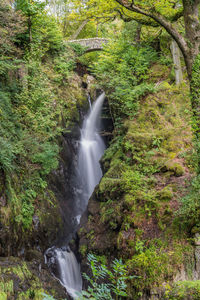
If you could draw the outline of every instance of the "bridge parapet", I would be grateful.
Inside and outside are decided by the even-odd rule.
[[[90,38],[86,39],[82,39],[72,40],[68,40],[68,43],[73,43],[80,44],[82,46],[87,48],[86,52],[94,51],[98,51],[103,49],[103,45],[107,43],[108,41],[108,39],[104,38]]]

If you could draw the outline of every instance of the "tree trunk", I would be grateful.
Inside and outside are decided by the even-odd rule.
[[[197,154],[198,166],[198,173],[200,173],[200,31],[199,12],[199,8],[200,0],[183,0],[184,10],[184,18],[186,37],[189,49],[188,60],[190,60],[189,78],[190,84],[191,103],[193,114],[193,120],[192,124],[194,133],[196,138],[195,141]]]
[[[72,35],[70,39],[73,40],[75,40],[86,25],[88,22],[88,20],[84,20],[73,35]]]
[[[186,41],[188,45],[188,53],[186,61],[186,63],[188,74],[189,80],[191,80],[192,74],[192,66],[194,62],[196,57],[199,53],[200,49],[200,31],[199,12],[199,8],[200,0],[183,0],[184,14],[183,12],[184,18],[186,37]]]
[[[175,71],[175,75],[176,85],[178,85],[182,82],[183,78],[182,70],[181,66],[180,53],[177,43],[173,40],[172,39],[171,48],[171,49],[173,60]]]

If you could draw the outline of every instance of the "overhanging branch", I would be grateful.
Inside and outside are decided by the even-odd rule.
[[[165,17],[158,13],[157,12],[153,13],[150,12],[142,9],[135,5],[133,0],[131,4],[125,4],[128,2],[124,0],[115,0],[119,5],[123,7],[132,12],[134,12],[143,15],[152,19],[165,29],[173,38],[177,43],[185,59],[187,65],[187,59],[189,51],[187,44],[185,40],[181,34],[173,27],[172,23],[165,18]]]

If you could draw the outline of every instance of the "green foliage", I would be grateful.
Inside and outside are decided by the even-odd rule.
[[[144,288],[152,285],[152,283],[158,282],[162,281],[162,274],[166,274],[167,269],[168,267],[168,263],[169,261],[167,253],[165,253],[161,251],[157,251],[157,250],[153,248],[151,249],[147,249],[139,254],[134,256],[129,262],[131,266],[131,268],[135,271],[139,278],[134,280],[134,285],[140,290],[144,289]]]
[[[25,18],[20,17],[8,8],[2,9],[4,5],[0,4],[0,30],[2,34],[0,42],[0,80],[0,170],[2,177],[1,193],[5,194],[8,203],[7,207],[1,207],[1,224],[12,225],[15,230],[25,233],[32,230],[33,214],[39,215],[38,206],[42,214],[44,208],[52,199],[52,195],[47,186],[47,175],[58,166],[58,156],[59,152],[58,139],[62,132],[63,123],[75,118],[73,114],[76,109],[76,95],[74,91],[81,89],[77,84],[67,89],[69,77],[73,75],[75,63],[75,53],[70,47],[64,46],[61,30],[55,17],[47,13],[44,9],[44,4],[40,1],[32,1],[20,0],[16,2],[18,11],[22,12]],[[68,105],[71,109],[62,109]],[[53,207],[53,201],[47,207]]]
[[[137,253],[130,258],[127,263],[130,269],[129,272],[134,272],[136,276],[132,282],[132,284],[138,292],[149,288],[155,288],[160,286],[167,278],[171,278],[176,272],[176,268],[183,263],[184,257],[185,256],[189,255],[190,248],[179,243],[175,241],[170,245],[167,243],[170,241],[163,241],[160,239],[152,239],[147,248],[142,242],[138,241],[136,245],[137,245]],[[170,251],[170,248],[174,250]]]
[[[55,19],[51,16],[50,16],[44,10],[40,11],[39,11],[38,15],[33,17],[32,20],[32,44],[31,46],[34,51],[33,54],[35,55],[37,54],[40,59],[43,54],[43,53],[47,52],[51,54],[56,54],[61,50],[63,49],[63,38],[61,30],[58,24]]]
[[[127,267],[122,262],[122,260],[115,259],[112,263],[110,271],[105,264],[101,263],[101,259],[96,256],[92,254],[88,254],[88,265],[90,266],[92,273],[92,277],[87,276],[89,275],[84,274],[85,279],[90,283],[87,291],[83,291],[79,299],[94,299],[99,300],[106,299],[104,300],[120,299],[128,296],[126,291],[127,287],[126,280],[132,278],[132,276],[128,276]]]
[[[15,0],[15,6],[17,10],[21,10],[25,15],[30,16],[38,14],[40,10],[43,10],[45,6],[45,2],[40,1],[36,0],[32,1],[26,0]]]
[[[152,84],[144,82],[148,77],[148,72],[150,64],[155,60],[157,56],[155,51],[151,48],[147,46],[133,45],[130,43],[128,39],[124,40],[123,31],[117,40],[112,40],[104,46],[104,52],[101,53],[97,62],[92,67],[92,69],[99,81],[109,96],[109,101],[116,121],[125,115],[133,117],[136,113],[138,109],[138,99],[147,94],[148,93],[153,93],[155,90]]]
[[[180,225],[189,230],[194,226],[200,227],[199,215],[200,213],[200,176],[198,175],[199,176],[195,177],[191,183],[189,191],[187,195],[181,199],[182,204],[180,209],[177,213],[177,216],[179,220]],[[190,218],[187,217],[190,216]]]
[[[43,294],[44,297],[43,300],[54,300],[56,299],[52,296],[48,295],[44,293]]]
[[[139,171],[134,171],[130,169],[128,169],[123,173],[122,174],[122,186],[124,191],[132,193],[132,192],[134,193],[139,190],[143,185],[144,188],[144,178],[141,173],[137,172]]]
[[[44,143],[41,147],[40,152],[36,153],[32,158],[33,163],[40,163],[42,166],[42,173],[45,174],[49,174],[52,169],[56,169],[58,165],[58,161],[54,158],[58,155],[58,151],[59,149],[57,145],[53,145],[49,143]]]
[[[70,47],[75,51],[75,53],[79,56],[83,55],[85,51],[87,48],[88,47],[84,47],[79,44],[75,43],[70,43]]]
[[[3,169],[8,172],[12,171],[14,167],[14,158],[16,157],[17,151],[17,145],[20,132],[18,127],[16,114],[14,112],[12,106],[11,99],[11,95],[8,93],[1,91],[0,92],[0,121],[1,119],[0,126],[0,164]]]
[[[41,1],[33,0],[35,1],[23,0],[16,0],[16,9],[20,11],[24,15],[26,16],[26,29],[24,33],[19,36],[19,43],[23,44],[27,49],[27,55],[31,48],[32,50],[31,56],[33,59],[33,55],[41,59],[45,52],[49,52],[52,54],[59,51],[63,46],[63,39],[62,35],[61,30],[55,18],[47,13],[45,10],[45,1]]]
[[[62,54],[64,55],[57,55],[54,60],[54,69],[58,75],[56,79],[55,80],[58,84],[62,82],[64,78],[68,78],[75,67],[75,61],[73,57],[71,57],[70,49],[68,47],[65,51],[67,52]]]

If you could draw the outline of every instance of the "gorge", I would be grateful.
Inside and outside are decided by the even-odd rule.
[[[199,24],[199,1],[143,1],[89,0],[85,1],[67,0],[2,0],[0,4],[0,300],[60,300],[75,297],[78,290],[81,299],[110,300],[128,299],[135,300],[200,300],[200,238],[199,114]]]

